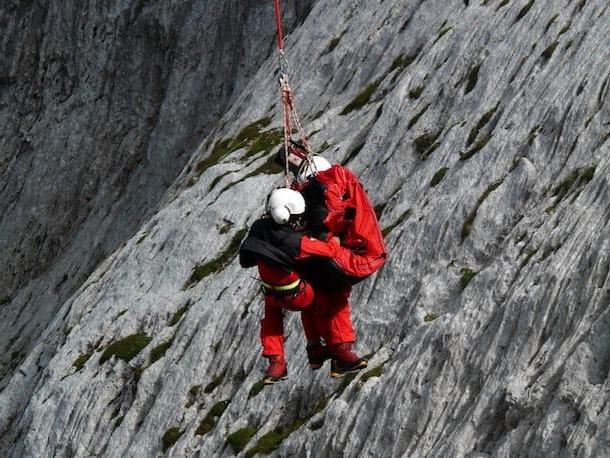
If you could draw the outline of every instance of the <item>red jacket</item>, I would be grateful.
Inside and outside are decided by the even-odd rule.
[[[387,257],[387,251],[374,209],[362,185],[353,173],[338,164],[329,169],[318,173],[299,188],[305,197],[307,208],[314,209],[323,205],[326,212],[310,215],[310,219],[320,218],[325,229],[341,238],[341,245],[325,243],[304,236],[301,242],[301,259],[314,255],[331,257],[347,275],[362,279],[372,274],[383,265]]]

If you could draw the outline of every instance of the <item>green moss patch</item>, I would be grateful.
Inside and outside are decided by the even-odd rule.
[[[174,337],[165,342],[160,344],[152,349],[150,356],[150,364],[153,364],[164,356],[167,351],[173,343]]]
[[[139,381],[143,373],[146,369],[148,366],[141,365],[134,368],[132,373],[134,380],[135,383],[137,384]]]
[[[184,431],[181,431],[179,427],[172,427],[166,431],[162,438],[162,442],[163,452],[165,452],[175,444],[182,435],[183,435]]]
[[[448,169],[447,167],[443,167],[437,171],[431,180],[430,184],[431,188],[436,186],[443,180]]]
[[[75,367],[77,372],[83,369],[83,368],[92,355],[92,353],[85,353],[87,354],[83,354],[79,355],[73,363],[73,367]]]
[[[341,396],[345,390],[351,383],[356,377],[359,373],[350,373],[352,374],[347,374],[342,378],[340,383],[336,390],[335,391],[337,397]]]
[[[460,269],[461,276],[460,281],[460,285],[462,289],[463,290],[464,290],[474,277],[478,273],[467,267],[463,267],[465,268]]]
[[[252,156],[264,151],[269,151],[279,144],[283,142],[283,130],[279,128],[274,129],[262,132],[260,134],[248,147],[246,155],[248,156]]]
[[[319,420],[311,423],[309,427],[310,430],[312,431],[316,431],[322,428],[324,424],[324,420],[323,418]]]
[[[592,180],[595,174],[596,166],[591,166],[586,168],[578,168],[569,173],[551,192],[551,196],[557,198],[553,205],[546,209],[545,212],[549,214],[553,213],[560,202],[564,200],[569,194],[573,194],[571,202],[573,202],[580,194],[582,188]]]
[[[204,388],[204,393],[208,394],[213,392],[222,382],[224,379],[224,374],[220,374],[213,377],[212,381]]]
[[[418,99],[421,95],[425,88],[425,86],[426,85],[422,84],[409,91],[408,96],[411,99]]]
[[[187,408],[191,407],[195,402],[195,401],[201,390],[202,386],[202,385],[198,384],[200,385],[195,385],[190,388],[188,394],[188,398],[189,398],[185,406]]]
[[[553,191],[552,196],[557,197],[560,202],[568,193],[578,178],[579,176],[579,169],[573,171],[557,185]]]
[[[441,143],[437,141],[441,134],[441,130],[437,131],[439,132],[426,133],[415,138],[414,143],[415,150],[421,160],[426,160],[430,155]]]
[[[343,166],[347,165],[350,162],[357,156],[365,145],[367,143],[363,142],[354,147],[349,153],[342,163]]]
[[[396,70],[401,71],[408,66],[414,61],[417,56],[417,54],[411,56],[403,54],[401,54],[394,59],[390,67],[389,72]]]
[[[171,327],[178,323],[182,317],[187,311],[190,305],[186,303],[186,305],[177,310],[172,317],[168,323],[169,326]]]
[[[546,60],[550,59],[558,45],[557,41],[550,45],[545,49],[541,55],[542,58]]]
[[[189,287],[205,278],[209,275],[224,269],[233,259],[237,253],[242,240],[247,232],[247,228],[244,228],[237,232],[226,249],[220,256],[213,260],[196,266],[191,275],[183,287],[183,290]]]
[[[437,43],[440,39],[450,31],[452,30],[452,27],[448,26],[444,26],[439,32],[433,44],[433,45]]]
[[[482,204],[488,197],[495,190],[503,183],[503,178],[489,185],[482,195],[479,198],[475,206],[465,221],[462,228],[461,237],[462,242],[470,235],[474,221],[478,212],[478,210]]]
[[[189,395],[196,397],[199,393],[201,389],[202,385],[195,385],[191,387],[189,391]]]
[[[529,249],[525,251],[525,256],[521,264],[520,263],[519,271],[523,269],[529,262],[533,256],[537,253],[538,249]]]
[[[331,41],[330,41],[328,46],[322,55],[325,55],[333,51],[339,44],[341,40],[341,36],[333,38]]]
[[[406,211],[402,213],[396,221],[389,226],[383,229],[382,232],[383,237],[385,237],[391,233],[393,229],[404,222],[409,217],[411,213],[411,209],[407,209]]]
[[[387,206],[387,202],[385,203],[381,203],[375,206],[374,207],[374,211],[376,216],[378,220],[380,219],[386,206]]]
[[[245,427],[238,430],[231,434],[227,438],[226,443],[231,446],[236,453],[241,452],[258,431],[258,428],[252,427]]]
[[[248,399],[250,399],[256,396],[262,391],[265,386],[262,381],[260,381],[256,382],[251,388],[248,395]]]
[[[361,108],[365,105],[368,104],[374,93],[375,93],[381,82],[381,80],[376,80],[368,85],[358,93],[358,95],[341,111],[340,115],[346,115],[353,111]]]
[[[271,122],[271,118],[265,117],[250,124],[245,127],[233,138],[229,138],[218,141],[208,157],[197,164],[196,169],[198,177],[209,168],[217,163],[229,154],[241,148],[247,148],[247,157],[269,149],[282,142],[283,134],[280,128],[263,131]]]
[[[513,25],[521,20],[529,11],[533,5],[534,4],[534,0],[530,0],[519,12],[513,22]]]
[[[100,359],[100,364],[102,364],[113,356],[123,360],[123,361],[128,362],[136,356],[143,349],[149,344],[152,338],[143,333],[136,333],[114,342],[109,345],[104,351]]]
[[[498,6],[495,11],[497,12],[499,10],[503,7],[507,5],[508,4],[510,0],[502,0]]]
[[[429,313],[425,315],[423,321],[426,322],[430,322],[436,320],[438,317],[439,316],[435,313]]]
[[[318,149],[317,155],[322,153],[331,147],[332,145],[326,141],[324,141],[320,146]]]
[[[210,410],[204,418],[195,432],[195,435],[204,435],[213,429],[217,421],[222,415],[228,406],[230,402],[229,400],[225,400],[216,403]]]
[[[467,141],[466,146],[470,146],[477,138],[480,131],[491,119],[495,113],[497,109],[498,105],[497,104],[494,108],[485,113],[477,123],[475,127],[470,131]]]
[[[383,365],[380,365],[364,373],[361,377],[359,381],[362,384],[366,383],[367,380],[374,377],[380,377],[383,371]]]
[[[546,33],[554,22],[555,22],[559,15],[557,14],[555,14],[547,23],[543,32],[543,34],[547,34]]]
[[[491,138],[491,134],[487,134],[476,141],[472,148],[463,153],[460,153],[460,157],[459,160],[462,161],[466,160],[473,156],[477,153],[484,148]]]
[[[289,425],[284,427],[279,427],[274,430],[267,433],[258,440],[255,446],[247,451],[245,455],[247,457],[252,457],[258,454],[269,454],[278,448],[282,441],[292,433],[301,427],[307,420],[307,418],[298,418]]]
[[[571,25],[571,21],[570,21],[559,31],[558,36],[558,37],[562,35],[568,31],[570,29]]]
[[[430,105],[431,104],[427,104],[410,120],[407,126],[407,129],[409,129],[415,125],[421,117],[428,109]]]
[[[593,179],[596,170],[596,166],[586,167],[582,172],[581,177],[581,181],[584,185],[585,184],[589,182]]]
[[[478,77],[480,68],[480,64],[477,64],[470,69],[467,75],[467,84],[463,94],[467,94],[473,90],[476,85],[478,81]]]
[[[128,310],[126,309],[121,311],[114,316],[112,320],[113,322],[115,321],[122,316],[128,312]]]

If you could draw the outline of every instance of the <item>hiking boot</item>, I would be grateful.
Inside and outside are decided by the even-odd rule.
[[[368,361],[364,358],[357,355],[352,349],[353,343],[339,343],[331,346],[329,350],[332,354],[331,369],[331,377],[338,378],[342,378],[345,374],[355,373],[367,367]]]
[[[282,356],[276,355],[266,357],[269,359],[269,365],[265,373],[262,383],[265,385],[274,384],[282,380],[287,379],[287,368],[285,360]]]
[[[320,340],[313,342],[309,342],[307,345],[307,355],[310,369],[315,370],[320,369],[326,360],[331,358],[332,356],[329,351],[327,346],[322,344]]]

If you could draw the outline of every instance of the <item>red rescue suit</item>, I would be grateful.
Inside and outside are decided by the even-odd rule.
[[[367,277],[376,271],[385,263],[387,251],[374,209],[360,182],[352,172],[337,164],[329,169],[318,172],[297,188],[305,198],[309,221],[317,233],[327,231],[341,239],[341,246],[322,247],[317,241],[312,247],[307,241],[301,245],[302,255],[316,255],[330,257],[336,264],[339,270],[344,273],[348,282],[353,284]]]
[[[332,344],[355,341],[355,333],[351,323],[348,299],[349,290],[335,291],[314,290],[310,284],[300,278],[295,272],[291,272],[272,266],[259,260],[257,265],[263,285],[264,299],[264,317],[261,321],[261,340],[263,348],[263,356],[278,355],[284,357],[284,343],[283,320],[285,310],[301,311],[301,320],[307,340],[312,343],[322,337],[327,344]]]

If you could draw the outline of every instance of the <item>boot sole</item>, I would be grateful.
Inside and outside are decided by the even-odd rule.
[[[279,378],[271,377],[267,378],[267,377],[263,379],[262,383],[264,384],[262,385],[270,385],[275,384],[283,380],[289,379],[287,375]]]
[[[345,375],[350,374],[356,373],[364,369],[368,366],[368,360],[364,360],[357,365],[359,366],[356,366],[350,369],[342,371],[339,371],[331,370],[330,376],[333,378],[343,378]]]

